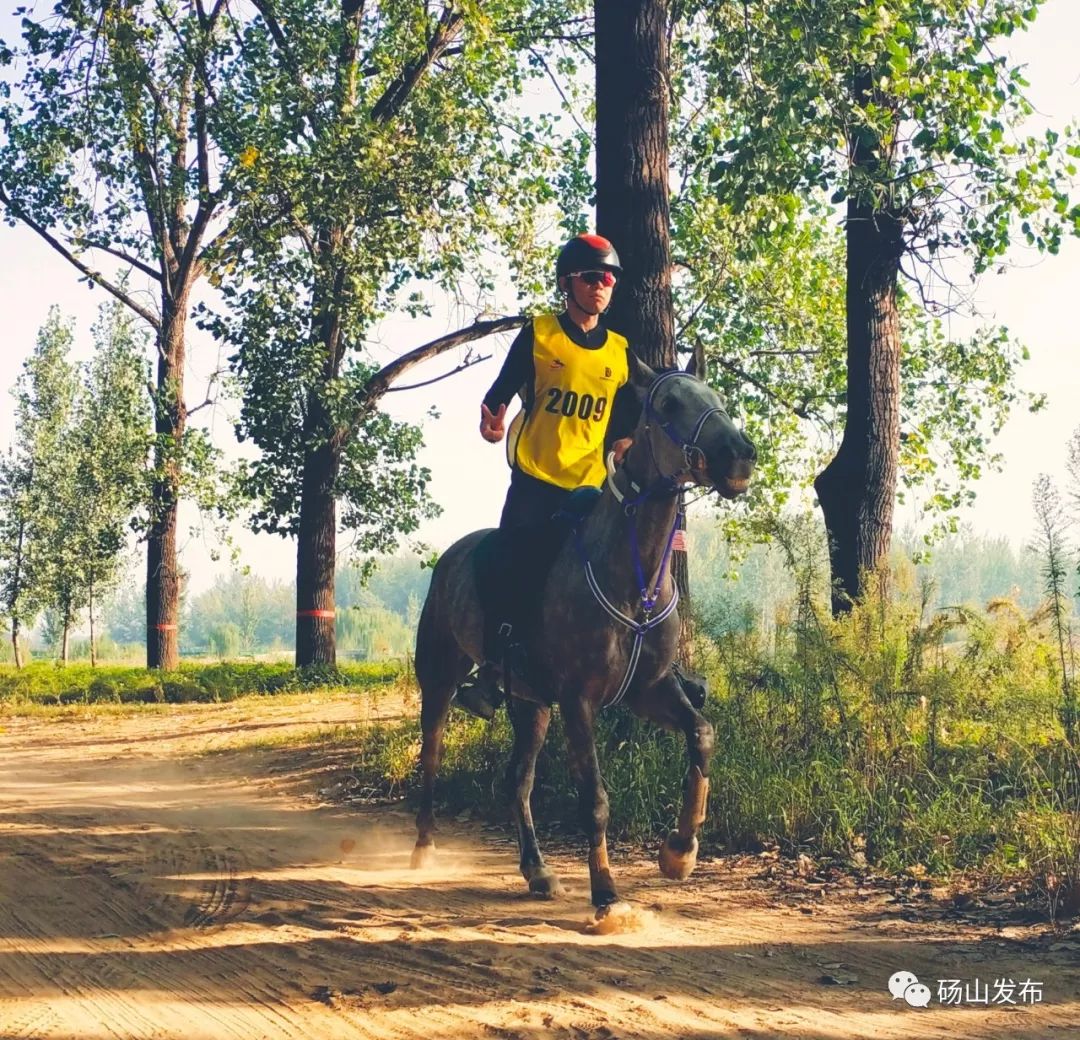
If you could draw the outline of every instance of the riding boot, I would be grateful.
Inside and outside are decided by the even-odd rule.
[[[481,666],[457,687],[455,695],[456,702],[467,711],[486,720],[493,719],[497,709],[503,703],[504,697],[499,681],[499,671],[493,663],[486,663]]]

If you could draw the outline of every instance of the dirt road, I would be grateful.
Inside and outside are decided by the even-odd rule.
[[[763,877],[755,858],[709,860],[683,885],[663,881],[652,858],[637,850],[615,859],[625,896],[646,913],[642,930],[613,936],[590,935],[587,878],[583,857],[569,851],[549,857],[569,890],[556,904],[532,901],[524,894],[508,832],[460,821],[443,822],[440,865],[421,876],[407,869],[413,822],[403,811],[346,808],[330,800],[346,756],[250,743],[294,728],[355,719],[358,704],[339,696],[306,702],[249,701],[109,718],[0,718],[0,1037],[126,1038],[536,1038],[875,1037],[1031,1038],[1080,1035],[1080,933],[1045,935],[1046,928],[959,925],[940,915],[918,915],[850,886],[796,892]],[[940,1006],[936,980],[951,978],[970,984],[1014,980],[1016,1004]],[[889,996],[886,980],[901,968],[914,973],[933,990],[933,1003],[921,1011]],[[1041,1004],[1020,1001],[1020,983],[1041,982]]]

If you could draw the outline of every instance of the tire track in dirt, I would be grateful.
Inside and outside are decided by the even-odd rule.
[[[653,860],[634,850],[614,858],[626,894],[653,915],[640,932],[604,937],[586,934],[588,888],[583,857],[560,848],[548,857],[569,890],[565,901],[541,904],[527,899],[506,835],[446,821],[442,826],[440,863],[422,875],[407,870],[412,818],[395,808],[351,810],[317,801],[318,754],[268,749],[198,756],[206,748],[272,727],[310,726],[323,709],[337,723],[348,715],[348,701],[334,701],[259,714],[250,706],[207,706],[164,728],[159,716],[79,722],[77,731],[46,720],[14,720],[0,736],[0,1037],[71,1039],[105,1037],[356,1037],[398,1040],[463,1037],[665,1040],[712,1037],[769,1038],[1043,1038],[1067,1034],[1079,1009],[1080,963],[1049,964],[1021,945],[947,926],[921,929],[844,899],[796,907],[726,860],[704,861],[691,881],[677,886],[660,879]],[[889,1000],[884,981],[900,967],[924,977],[1043,974],[1046,1004],[1029,1008],[906,1009]],[[822,976],[847,971],[859,978],[852,986],[824,987]]]

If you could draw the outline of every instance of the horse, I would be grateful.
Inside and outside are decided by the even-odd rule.
[[[599,919],[619,901],[608,858],[606,838],[609,809],[596,752],[594,723],[600,709],[621,701],[640,717],[685,736],[689,762],[678,823],[664,841],[659,856],[660,871],[669,879],[684,880],[696,866],[698,829],[705,819],[713,731],[672,669],[680,631],[676,588],[668,565],[683,489],[696,484],[732,500],[746,491],[756,457],[754,446],[732,421],[716,392],[689,371],[655,372],[630,353],[630,381],[642,409],[631,446],[618,467],[607,457],[608,478],[594,507],[557,554],[541,593],[540,622],[528,639],[529,674],[523,681],[514,675],[507,705],[515,737],[506,777],[517,834],[521,873],[534,896],[552,899],[562,894],[561,882],[545,862],[537,840],[530,805],[537,757],[547,732],[553,703],[558,705],[563,718],[570,766],[579,796],[579,821],[588,838],[591,900]],[[473,563],[474,552],[488,531],[481,529],[456,541],[437,561],[418,624],[414,670],[421,690],[422,766],[423,781],[412,867],[429,865],[435,852],[433,797],[444,732],[456,686],[484,656],[484,627]]]

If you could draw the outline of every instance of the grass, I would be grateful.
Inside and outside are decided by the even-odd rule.
[[[222,703],[253,694],[267,695],[338,688],[362,689],[385,685],[401,676],[402,666],[396,662],[352,663],[332,668],[296,669],[286,663],[248,663],[182,664],[177,671],[163,672],[128,666],[107,666],[71,665],[65,667],[35,662],[22,669],[0,665],[0,710],[23,712],[48,707],[86,705]]]
[[[794,610],[768,641],[753,632],[702,641],[699,656],[713,684],[706,712],[716,731],[708,816],[702,832],[706,844],[736,852],[778,845],[788,854],[803,852],[889,872],[945,879],[978,876],[986,883],[1019,882],[1043,894],[1052,913],[1080,905],[1080,761],[1061,724],[1061,679],[1054,674],[1051,635],[1038,618],[1000,607],[924,618],[919,596],[894,595],[893,600],[869,602],[838,623],[819,611]],[[686,766],[684,741],[618,711],[601,715],[596,738],[611,809],[611,836],[636,841],[659,839],[675,823]],[[506,814],[502,780],[512,741],[504,713],[490,725],[455,712],[448,729],[437,795],[444,815],[466,810],[503,820]],[[362,787],[383,797],[412,796],[417,788],[418,725],[409,720],[359,731],[355,771]],[[534,809],[537,820],[576,830],[576,795],[570,780],[558,716],[538,762]]]

